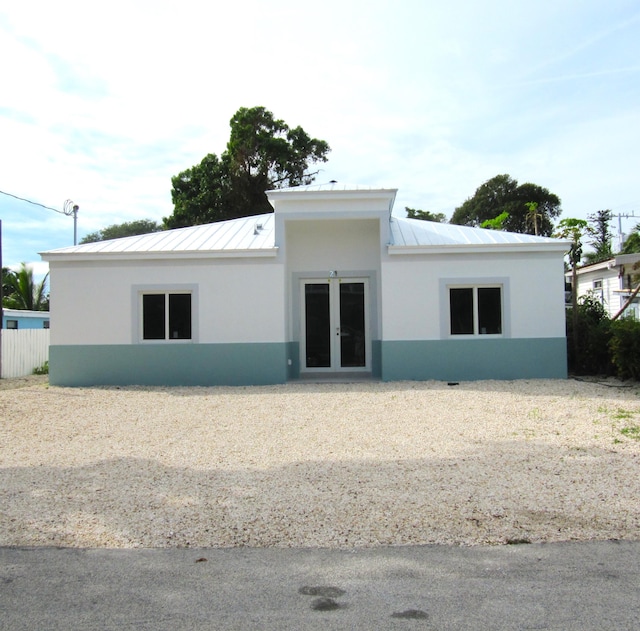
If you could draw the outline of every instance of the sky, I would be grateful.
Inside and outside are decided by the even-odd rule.
[[[315,182],[337,182],[398,189],[394,215],[405,216],[405,206],[450,215],[485,182],[500,173],[547,188],[562,199],[562,217],[583,217],[602,209],[637,217],[619,219],[623,232],[640,223],[640,6],[636,0],[446,0],[327,0],[318,4],[293,0],[176,1],[112,0],[108,3],[38,0],[20,3],[0,0],[0,211],[3,266],[31,263],[37,276],[47,270],[38,253],[73,244],[74,219],[62,213],[67,199],[78,205],[77,238],[110,225],[140,219],[159,221],[172,214],[171,177],[200,162],[207,153],[222,154],[229,137],[229,120],[240,107],[264,106],[291,127],[302,126],[311,136],[327,141],[332,149]],[[16,199],[12,195],[42,204],[49,209]]]

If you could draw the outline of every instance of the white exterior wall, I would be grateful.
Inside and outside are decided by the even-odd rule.
[[[379,220],[375,219],[366,220],[348,220],[334,221],[328,220],[286,221],[287,267],[290,272],[318,271],[341,270],[378,270],[380,263]]]
[[[254,259],[152,260],[132,262],[86,262],[82,265],[54,261],[50,262],[51,296],[51,344],[56,345],[130,344],[137,340],[137,324],[133,315],[137,310],[133,303],[135,286],[163,288],[171,289],[183,285],[197,288],[197,298],[194,303],[194,337],[200,343],[269,342],[283,342],[285,337],[284,267],[271,258]],[[78,287],[83,287],[83,296],[78,296]]]
[[[448,315],[441,308],[441,300],[447,301],[441,294],[441,279],[452,279],[471,283],[508,278],[508,294],[503,298],[504,318],[509,324],[508,336],[514,338],[565,337],[564,288],[564,272],[562,254],[556,253],[496,254],[462,254],[387,256],[382,265],[382,314],[383,340],[399,340],[442,339],[443,318]]]

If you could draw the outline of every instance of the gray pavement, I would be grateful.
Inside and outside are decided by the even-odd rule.
[[[180,549],[124,550],[29,548],[0,548],[0,629],[5,630],[172,630],[376,630],[453,629],[498,630],[537,629],[571,631],[640,629],[640,542],[602,542],[517,545],[467,548],[438,546],[393,547],[349,550],[303,549]]]

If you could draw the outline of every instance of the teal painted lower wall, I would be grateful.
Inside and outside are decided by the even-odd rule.
[[[165,385],[170,386],[251,385],[266,385],[287,382],[287,353],[286,344],[271,343],[253,344],[242,344],[79,345],[49,346],[49,380],[52,385],[67,386],[114,385]]]
[[[484,339],[413,341],[382,341],[381,346],[382,381],[415,380],[468,381],[489,379],[502,380],[537,378],[567,378],[566,338],[504,339]]]
[[[57,386],[125,385],[205,386],[220,385],[265,385],[283,383],[299,377],[300,373],[298,342],[283,343],[118,345],[51,346],[49,350],[49,382]],[[372,376],[387,381],[414,380],[466,381],[487,379],[504,380],[535,378],[567,378],[566,342],[565,338],[541,339],[491,339],[415,341],[374,341],[372,351]]]

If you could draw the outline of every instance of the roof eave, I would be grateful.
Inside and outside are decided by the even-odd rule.
[[[91,252],[87,253],[75,252],[43,252],[39,254],[44,261],[52,262],[71,261],[75,262],[82,261],[127,261],[150,260],[185,260],[231,258],[266,258],[278,256],[278,246],[272,248],[223,250],[195,251],[159,251],[137,252]]]
[[[441,254],[466,254],[507,253],[542,252],[548,253],[552,252],[565,254],[567,250],[566,245],[562,242],[557,243],[549,242],[543,243],[515,243],[493,244],[460,244],[438,245],[387,245],[389,255]]]

